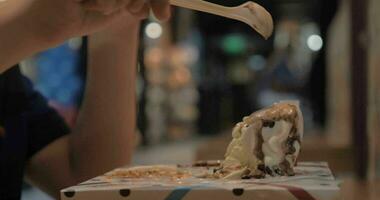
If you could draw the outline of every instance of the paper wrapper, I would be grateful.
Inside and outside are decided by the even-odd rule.
[[[121,200],[125,199],[138,200],[152,199],[163,200],[187,200],[216,199],[220,200],[235,199],[275,200],[279,199],[284,200],[334,200],[339,198],[339,193],[340,189],[331,172],[326,162],[301,162],[295,169],[296,175],[292,177],[270,177],[263,179],[235,180],[231,181],[224,180],[193,178],[189,178],[177,180],[157,178],[145,179],[110,178],[106,175],[95,178],[81,184],[65,189],[61,191],[61,199],[66,200],[99,200],[104,199]],[[200,168],[188,168],[192,170],[200,170]]]

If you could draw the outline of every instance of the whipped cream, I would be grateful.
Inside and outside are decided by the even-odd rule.
[[[292,124],[283,120],[276,122],[273,128],[264,127],[261,132],[264,142],[262,146],[262,150],[264,154],[264,164],[267,166],[272,167],[278,165],[284,160],[285,156],[285,151],[283,147],[289,135]]]

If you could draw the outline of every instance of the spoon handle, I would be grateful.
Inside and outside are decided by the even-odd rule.
[[[173,5],[181,7],[190,9],[204,12],[229,18],[231,18],[230,11],[231,8],[212,3],[206,1],[200,0],[170,0],[170,4]]]

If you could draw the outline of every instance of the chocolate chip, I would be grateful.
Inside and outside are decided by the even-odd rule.
[[[265,172],[268,174],[272,176],[274,176],[274,174],[272,170],[267,166],[265,169]]]
[[[286,153],[287,155],[292,154],[294,154],[296,152],[296,148],[293,146],[288,146],[287,152]]]
[[[213,171],[213,173],[215,173],[222,170],[222,167],[217,167],[219,168],[214,168]]]
[[[299,142],[300,144],[300,137],[294,134],[290,136],[287,140],[287,143],[286,141],[287,146],[293,146],[295,141]]]
[[[285,173],[287,174],[285,175],[289,175],[289,171],[291,173],[293,171],[290,167],[290,165],[288,161],[286,160],[285,160],[279,164],[279,168]]]
[[[250,175],[242,175],[241,179],[251,179],[253,177]]]
[[[277,166],[274,170],[275,173],[281,176],[284,176],[285,174],[283,170],[278,167]]]
[[[292,146],[295,140],[290,137],[287,139],[286,145],[287,143],[287,146]]]
[[[275,125],[275,121],[268,120],[263,122],[263,127],[268,127],[273,128]]]
[[[263,172],[265,172],[265,165],[263,164],[259,164],[257,168],[259,170]]]
[[[294,140],[296,140],[296,136],[297,130],[296,126],[293,122],[293,125],[289,133],[291,139],[292,138]]]
[[[263,160],[264,158],[264,154],[262,150],[262,146],[264,142],[263,135],[262,137],[262,133],[260,130],[260,134],[259,132],[257,140],[257,144],[255,148],[254,150],[253,148],[253,152],[259,160]]]

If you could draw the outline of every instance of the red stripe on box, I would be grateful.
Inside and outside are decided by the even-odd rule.
[[[290,193],[298,199],[301,200],[317,200],[312,196],[306,191],[304,189],[292,186],[282,185],[273,184],[274,186],[286,188]]]

